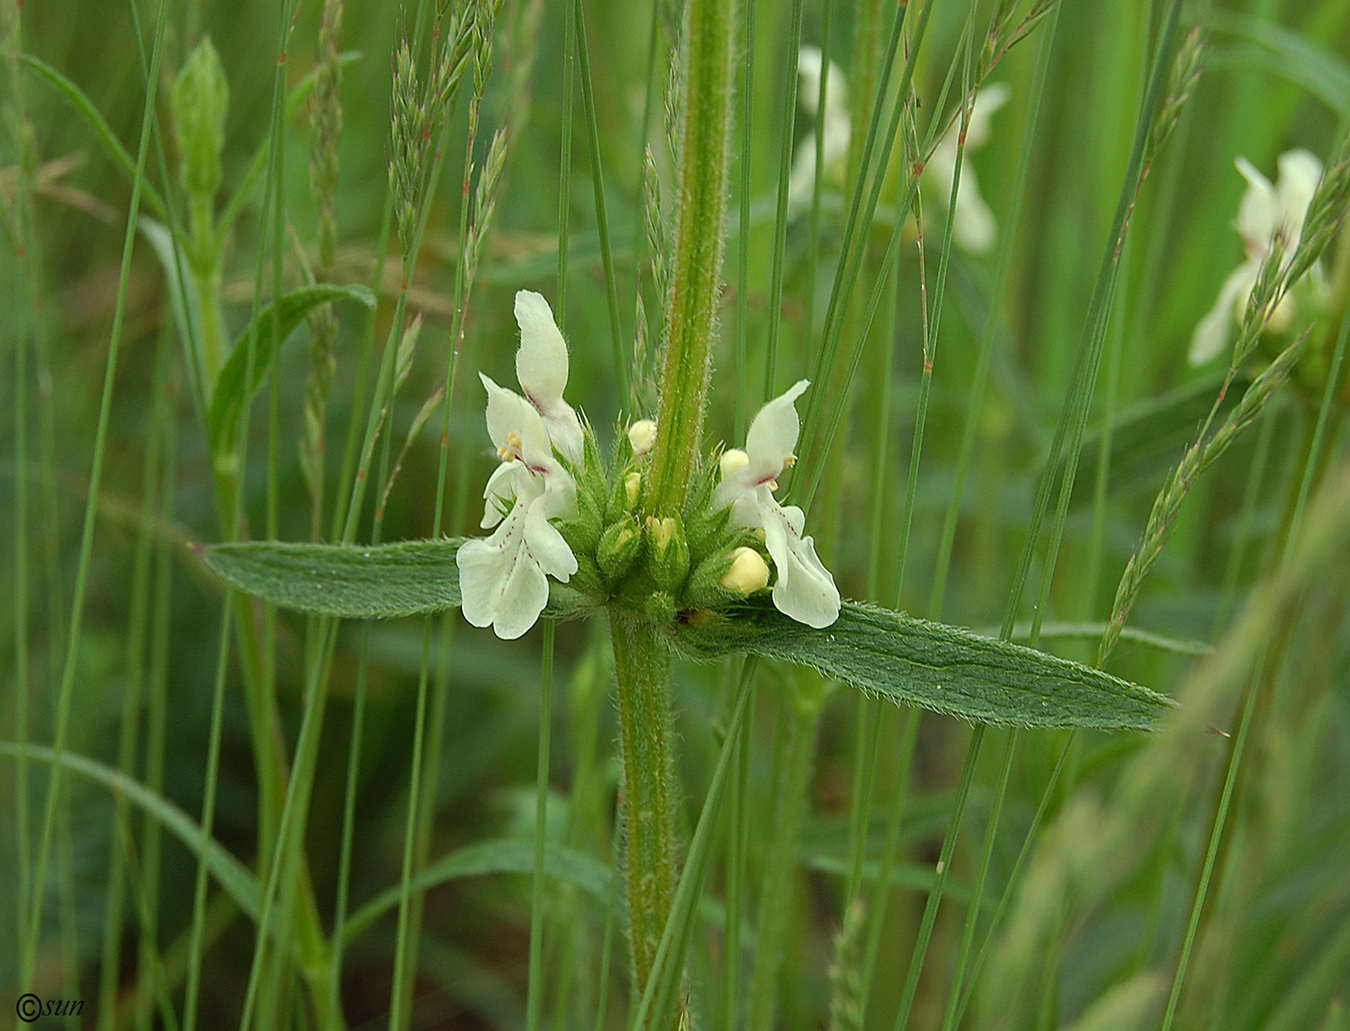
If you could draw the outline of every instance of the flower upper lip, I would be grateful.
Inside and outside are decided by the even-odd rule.
[[[553,444],[573,463],[582,459],[583,433],[579,417],[563,396],[569,373],[569,360],[566,344],[545,299],[537,292],[521,290],[516,294],[514,310],[521,333],[521,344],[516,356],[517,376],[528,402],[539,412],[547,427]]]

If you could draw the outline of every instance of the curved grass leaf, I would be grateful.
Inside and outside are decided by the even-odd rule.
[[[1292,82],[1305,88],[1343,118],[1350,117],[1350,65],[1335,52],[1319,46],[1305,37],[1255,14],[1237,11],[1211,10],[1204,16],[1206,27],[1246,40],[1262,50],[1237,55],[1253,63],[1259,63]]]
[[[938,877],[932,864],[912,863],[895,863],[889,871],[888,884],[897,885],[916,891],[930,891]],[[804,850],[799,860],[805,868],[845,880],[851,876],[853,864],[850,856],[823,852]],[[964,905],[969,905],[975,898],[973,889],[969,883],[949,877],[944,885],[944,896]],[[864,859],[861,870],[863,880],[870,883],[878,881],[882,876],[884,864],[879,859]],[[982,910],[994,910],[996,900],[986,897],[979,902]]]
[[[398,617],[429,613],[460,606],[461,600],[455,556],[465,537],[366,546],[270,542],[215,545],[202,550],[205,562],[233,586],[281,606],[321,615],[357,619]],[[545,615],[562,618],[579,614],[586,606],[580,595],[557,582],[551,582]]]
[[[1215,649],[1209,643],[1196,639],[1183,639],[1155,633],[1139,628],[1127,626],[1120,631],[1120,639],[1140,646],[1174,654],[1201,657],[1211,654]],[[1081,623],[1043,623],[1040,628],[1040,640],[1073,639],[1099,641],[1108,628],[1108,624],[1104,622],[1085,622]],[[1016,623],[1012,633],[1013,641],[1031,638],[1032,622]],[[981,632],[987,634],[997,634],[999,629],[995,627]]]
[[[143,784],[102,763],[82,756],[63,752],[59,764],[67,771],[81,775],[121,795],[141,809],[181,841],[195,855],[201,844],[201,827],[191,816]],[[259,910],[259,888],[254,876],[239,860],[211,838],[206,845],[206,862],[209,870],[224,890],[247,916],[256,922]],[[0,741],[0,755],[39,761],[51,765],[56,761],[52,748],[34,745],[21,746]]]
[[[1017,727],[1081,727],[1103,729],[1151,729],[1173,704],[1168,698],[1095,669],[1011,643],[980,636],[966,630],[921,620],[864,603],[844,602],[838,621],[824,630],[814,630],[779,613],[766,598],[752,600],[725,613],[712,615],[701,624],[676,627],[674,642],[680,650],[694,658],[712,659],[735,653],[751,653],[801,664],[848,682],[867,693],[978,722]]]
[[[213,385],[208,418],[208,430],[214,455],[228,454],[233,448],[240,417],[267,376],[281,345],[316,306],[336,300],[350,299],[373,309],[376,297],[367,287],[354,285],[319,284],[295,290],[269,305],[258,314],[236,343]],[[253,351],[250,383],[245,382],[250,370],[250,344]]]
[[[19,55],[20,60],[44,78],[75,110],[93,130],[108,157],[129,180],[137,179],[136,162],[115,135],[100,111],[76,83],[36,56],[26,53]],[[166,218],[166,208],[162,197],[148,179],[141,177],[142,198],[145,204],[159,218]]]
[[[135,161],[116,136],[97,107],[75,82],[33,54],[25,53],[19,55],[20,60],[40,75],[67,101],[94,132],[109,158],[128,179],[135,179]],[[288,94],[286,113],[288,120],[293,118],[310,95],[317,80],[317,71],[310,71]],[[142,180],[143,200],[159,219],[167,217],[166,208],[162,197],[150,182]],[[250,186],[262,168],[266,155],[265,145],[254,158],[246,181]],[[343,67],[360,59],[363,55],[358,51],[349,51],[338,55],[339,65]]]
[[[441,858],[418,873],[411,881],[412,892],[422,892],[454,879],[506,873],[533,874],[535,861],[533,840],[525,838],[503,838],[479,842],[459,849]],[[582,889],[604,905],[611,899],[611,872],[604,864],[575,850],[548,843],[545,847],[544,870],[552,878],[570,883]],[[372,899],[349,917],[344,929],[344,940],[350,942],[384,914],[397,908],[402,894],[401,886],[395,884]]]

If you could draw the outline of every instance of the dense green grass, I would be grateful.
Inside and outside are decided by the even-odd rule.
[[[516,290],[545,294],[570,344],[569,397],[609,449],[632,420],[657,414],[670,278],[685,284],[677,258],[677,4],[505,2],[493,25],[490,5],[351,3],[332,42],[319,25],[342,4],[1,2],[0,179],[5,245],[0,250],[0,510],[15,532],[0,569],[0,1008],[23,996],[84,1001],[76,1026],[626,1027],[650,1011],[714,1028],[1350,1028],[1350,473],[1348,345],[1350,2],[1176,8],[1134,0],[1016,4],[1003,32],[986,37],[997,3],[910,4],[893,38],[893,5],[737,3],[730,193],[702,451],[740,444],[759,405],[806,376],[800,461],[779,493],[808,509],[807,529],[845,596],[1018,641],[1170,695],[1180,708],[1153,734],[983,726],[893,704],[769,658],[673,664],[675,853],[685,874],[645,1004],[628,945],[620,717],[607,621],[547,622],[509,643],[447,614],[346,623],[265,606],[224,586],[196,546],[230,540],[381,542],[478,534],[480,486],[493,469],[478,372],[514,384]],[[1304,282],[1290,327],[1248,335],[1241,360],[1188,366],[1190,336],[1244,255],[1234,224],[1244,187],[1237,156],[1275,180],[1278,156],[1301,146],[1330,166],[1321,305]],[[983,143],[963,155],[998,223],[988,252],[974,254],[948,232],[947,198],[913,170],[944,133],[980,71],[1010,90]],[[838,168],[789,198],[787,170],[822,127],[793,96],[796,44],[822,46],[842,69],[853,139]],[[182,68],[208,34],[228,84],[218,194],[185,192],[183,162],[215,155],[181,146]],[[482,19],[425,117],[413,111],[460,15]],[[246,418],[227,418],[208,403],[218,368],[259,388]],[[275,331],[269,303],[314,281],[343,286]],[[1179,53],[1199,58],[1199,81],[1169,79]]]

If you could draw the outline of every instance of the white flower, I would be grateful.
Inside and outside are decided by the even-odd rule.
[[[829,627],[838,617],[841,599],[832,576],[816,555],[812,537],[803,537],[804,515],[798,506],[781,507],[773,497],[777,477],[796,461],[793,452],[801,428],[793,403],[806,389],[810,382],[802,379],[786,392],[765,404],[749,426],[746,449],[725,451],[721,459],[722,479],[713,496],[713,509],[730,506],[733,525],[763,529],[767,548],[779,575],[771,593],[776,607],[789,617],[816,628]]]
[[[517,373],[529,400],[479,374],[488,395],[487,427],[502,464],[492,473],[484,492],[486,504],[481,527],[497,529],[490,537],[466,542],[457,552],[463,615],[473,626],[491,626],[502,640],[520,637],[535,623],[548,601],[548,574],[565,583],[578,568],[572,549],[549,520],[576,516],[576,481],[554,454],[554,449],[576,463],[582,459],[581,421],[561,396],[567,380],[567,351],[546,302],[539,294],[520,290],[514,307],[523,338],[517,357]]]
[[[817,116],[817,131],[823,135],[823,174],[827,180],[836,180],[842,177],[851,137],[851,120],[848,108],[847,83],[840,69],[832,62],[828,64],[824,115],[818,113],[823,57],[818,47],[806,46],[799,51],[797,68],[800,79],[798,99],[800,105],[809,115]],[[809,202],[814,191],[816,160],[816,142],[814,133],[807,133],[799,145],[789,177],[789,199],[795,203]]]
[[[987,253],[995,242],[997,226],[994,216],[980,194],[974,169],[968,160],[964,160],[953,219],[953,237],[958,244],[971,253]],[[945,207],[950,198],[960,140],[961,118],[959,114],[957,119],[940,140],[924,168],[921,179],[935,199]],[[991,117],[1011,97],[1007,84],[997,83],[978,91],[973,103],[965,140],[966,155],[982,145],[988,136]]]
[[[1189,348],[1189,362],[1194,366],[1205,364],[1223,351],[1229,340],[1230,323],[1241,319],[1263,263],[1271,256],[1274,241],[1278,235],[1283,246],[1283,265],[1287,268],[1298,246],[1308,208],[1323,171],[1317,156],[1298,148],[1280,155],[1277,185],[1272,185],[1249,161],[1240,157],[1234,163],[1249,185],[1240,204],[1235,226],[1243,241],[1246,260],[1229,274],[1221,287],[1217,301],[1195,329]],[[1278,331],[1288,328],[1296,313],[1291,285],[1270,317],[1269,328]],[[1317,289],[1323,289],[1321,266],[1316,265],[1307,273]]]

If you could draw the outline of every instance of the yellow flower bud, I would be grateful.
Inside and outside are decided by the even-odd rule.
[[[734,551],[731,566],[721,578],[720,583],[726,589],[748,595],[767,586],[770,573],[769,568],[763,557],[756,550],[742,545]]]
[[[647,518],[646,525],[649,541],[649,565],[654,581],[664,590],[675,592],[682,586],[689,572],[690,564],[690,555],[681,520],[677,517],[658,517],[652,516]]]
[[[657,430],[656,423],[649,419],[643,419],[635,422],[629,427],[627,432],[632,448],[634,457],[641,457],[651,451],[655,441]]]
[[[728,449],[721,454],[720,463],[721,477],[725,479],[736,470],[749,464],[750,459],[746,451],[739,449]]]
[[[640,491],[641,483],[641,477],[639,473],[635,472],[629,472],[624,478],[624,487],[627,504],[630,509],[637,504]]]
[[[599,566],[606,576],[613,581],[621,579],[632,566],[640,551],[643,539],[641,530],[635,520],[630,517],[607,528],[601,536],[596,555]]]

